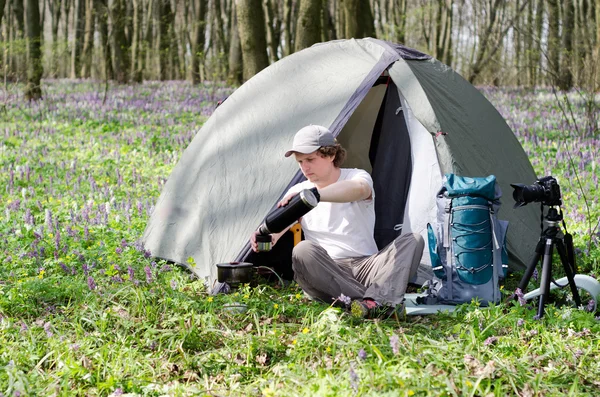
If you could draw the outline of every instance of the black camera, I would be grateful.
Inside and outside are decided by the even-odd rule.
[[[537,180],[534,184],[530,185],[518,184],[510,184],[514,188],[513,195],[515,202],[514,208],[521,207],[532,202],[540,202],[544,205],[549,206],[558,206],[562,205],[560,187],[556,179],[550,175]]]

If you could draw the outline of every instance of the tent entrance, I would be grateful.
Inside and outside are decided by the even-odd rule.
[[[373,87],[351,117],[338,136],[338,140],[348,151],[348,158],[343,167],[365,169],[371,174],[374,183],[376,220],[375,229],[375,240],[380,250],[391,242],[401,233],[412,173],[412,162],[410,138],[397,88],[390,78],[388,83]]]
[[[397,87],[390,78],[388,83],[373,87],[352,115],[337,137],[338,141],[347,149],[347,158],[342,167],[364,169],[372,175],[376,199],[375,203],[376,221],[374,234],[378,249],[383,248],[400,235],[409,191],[412,169],[412,163],[410,139]],[[292,233],[288,232],[279,241],[272,251],[267,253],[255,253],[250,251],[249,255],[243,259],[256,265],[272,267],[285,279],[290,279],[294,276],[291,264],[291,252],[293,248]]]

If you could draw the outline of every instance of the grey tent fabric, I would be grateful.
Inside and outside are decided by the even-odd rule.
[[[535,177],[532,167],[518,142],[500,115],[476,89],[446,66],[431,58],[392,44],[372,39],[352,39],[319,44],[289,56],[266,68],[235,91],[213,114],[199,131],[176,165],[159,198],[141,240],[154,256],[189,266],[200,277],[211,283],[216,277],[216,263],[245,259],[248,253],[248,238],[292,182],[301,177],[294,161],[283,157],[296,131],[307,124],[318,124],[331,128],[348,151],[347,165],[372,171],[369,159],[370,142],[386,88],[372,85],[380,76],[389,74],[397,88],[411,137],[412,176],[408,202],[413,203],[436,193],[438,176],[424,180],[415,177],[425,156],[429,167],[438,167],[430,176],[443,172],[469,173],[474,176],[494,173],[501,183],[506,197],[510,192],[506,184],[513,182],[532,183]],[[532,232],[539,223],[535,211],[529,205],[513,215],[508,207],[500,216],[511,220],[509,247],[513,266],[523,265],[534,248],[539,232]],[[404,223],[420,234],[431,214],[415,210],[414,206],[405,210]],[[433,148],[428,152],[420,152],[423,142]],[[412,140],[417,135],[421,143],[415,147]],[[436,136],[439,130],[447,134]]]
[[[426,94],[439,121],[442,134],[436,138],[437,146],[446,148],[438,149],[438,153],[449,157],[444,161],[440,161],[442,172],[460,175],[484,176],[492,174],[496,176],[502,190],[504,206],[498,217],[509,221],[508,237],[507,241],[509,253],[520,267],[528,263],[534,252],[531,237],[535,238],[539,237],[539,215],[537,209],[532,206],[513,210],[510,183],[534,183],[536,176],[525,152],[505,121],[489,101],[475,88],[450,68],[435,59],[424,62],[407,61]]]
[[[347,40],[319,46],[291,55],[263,70],[234,92],[213,114],[197,134],[174,169],[161,194],[142,238],[146,248],[155,256],[183,264],[188,263],[188,257],[194,258],[193,271],[200,277],[213,281],[216,277],[215,263],[232,261],[298,170],[294,161],[283,161],[283,155],[296,131],[308,124],[317,124],[331,127],[341,113],[351,114],[353,109],[347,107],[351,99],[357,107],[361,99],[356,92],[359,87],[364,87],[364,96],[368,90],[367,76],[373,76],[373,82],[397,56],[378,44],[365,40]]]

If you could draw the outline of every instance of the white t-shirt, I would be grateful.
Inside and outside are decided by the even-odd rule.
[[[374,196],[372,177],[365,171],[360,169],[342,169],[338,181],[356,179],[364,179],[372,189],[372,199],[343,203],[320,202],[317,206],[302,217],[301,225],[306,239],[317,243],[325,249],[332,259],[338,259],[365,256],[369,256],[379,251],[373,236],[375,223]],[[316,187],[312,182],[304,181],[290,188],[286,194]]]

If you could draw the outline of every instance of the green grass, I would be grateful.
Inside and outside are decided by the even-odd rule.
[[[184,83],[152,83],[131,87],[111,87],[104,104],[101,83],[49,81],[44,84],[46,99],[39,104],[27,104],[12,91],[0,93],[0,246],[0,394],[5,395],[76,395],[223,396],[227,395],[304,396],[532,396],[597,395],[600,385],[600,365],[598,358],[600,324],[593,313],[550,305],[544,318],[534,321],[535,309],[512,302],[486,309],[467,304],[454,313],[383,321],[357,321],[340,309],[306,300],[295,284],[280,289],[273,285],[243,286],[234,294],[208,297],[204,285],[184,270],[150,258],[138,241],[166,178],[198,128],[229,89],[213,85],[194,88]],[[579,263],[584,271],[598,275],[600,253],[596,234],[590,232],[600,210],[592,198],[598,194],[594,163],[598,145],[597,137],[572,135],[556,142],[544,138],[550,133],[563,138],[561,117],[550,94],[489,90],[485,92],[504,115],[527,150],[539,175],[551,173],[560,178],[570,228],[575,232]],[[574,157],[585,189],[580,191],[566,153]],[[238,313],[225,305],[242,302],[248,310]],[[507,298],[519,279],[516,274],[507,281]],[[582,192],[588,197],[587,211]]]

